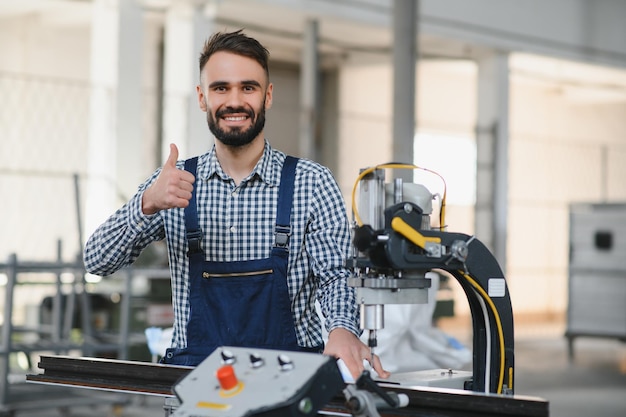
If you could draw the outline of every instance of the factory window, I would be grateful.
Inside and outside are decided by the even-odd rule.
[[[417,132],[414,141],[414,165],[434,171],[444,178],[447,186],[447,205],[471,206],[475,204],[476,184],[476,144],[473,136],[454,135],[430,132]],[[441,194],[443,190],[441,180],[436,176],[420,170],[416,170],[414,181],[427,187],[432,194]]]

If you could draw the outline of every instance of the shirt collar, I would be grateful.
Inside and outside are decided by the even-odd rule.
[[[269,185],[274,186],[279,186],[280,182],[280,168],[276,159],[272,147],[266,139],[263,154],[252,171],[249,176],[242,181],[247,182],[257,177]],[[217,158],[215,150],[215,144],[212,149],[207,153],[199,157],[197,172],[199,177],[203,180],[207,180],[215,175],[219,176],[222,180],[231,180],[230,176],[224,172]]]

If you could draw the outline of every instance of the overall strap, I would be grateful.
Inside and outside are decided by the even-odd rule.
[[[203,251],[201,246],[202,236],[202,231],[199,226],[197,212],[196,188],[196,183],[193,184],[192,196],[187,207],[184,210],[186,233],[186,238],[188,242],[189,251],[188,252],[188,256],[197,253],[202,253]],[[185,170],[196,176],[198,158],[196,157],[185,160]]]
[[[290,233],[291,229],[290,220],[294,189],[295,175],[295,169],[297,164],[298,158],[287,156],[284,162],[282,170],[279,192],[276,223],[275,230],[275,246],[284,248],[288,247]],[[189,247],[188,255],[202,252],[201,242],[202,238],[202,231],[199,226],[197,212],[196,187],[194,183],[192,195],[188,206],[184,209],[185,217],[186,236]],[[197,162],[197,157],[185,160],[185,170],[196,176]]]
[[[288,248],[289,244],[289,238],[291,230],[291,212],[293,200],[295,177],[295,171],[298,160],[299,159],[291,156],[286,156],[282,169],[279,191],[275,232],[275,247]]]

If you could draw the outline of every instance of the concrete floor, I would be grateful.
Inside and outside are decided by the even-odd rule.
[[[571,363],[568,358],[566,342],[562,337],[549,339],[529,339],[516,341],[516,393],[542,397],[550,402],[550,417],[615,417],[626,416],[626,345],[615,340],[586,338],[577,338],[574,343],[574,358]]]
[[[626,416],[626,344],[611,339],[579,338],[575,340],[574,359],[570,362],[568,357],[567,342],[563,335],[561,322],[551,323],[528,323],[516,324],[516,334],[515,359],[516,363],[515,394],[540,397],[549,401],[551,417],[617,417]],[[15,417],[53,417],[57,416],[96,417],[161,417],[165,415],[163,398],[138,395],[117,394],[109,395],[95,392],[104,399],[120,400],[124,404],[115,408],[109,401],[103,404],[79,405],[61,408],[50,405],[49,407],[16,412]],[[462,339],[465,335],[461,333],[455,334],[455,326],[448,325],[446,331]]]

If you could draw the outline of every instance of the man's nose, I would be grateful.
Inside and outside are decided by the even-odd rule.
[[[235,108],[240,107],[240,106],[243,101],[243,93],[240,89],[236,89],[232,88],[234,89],[229,90],[226,103],[229,107],[233,107]]]

